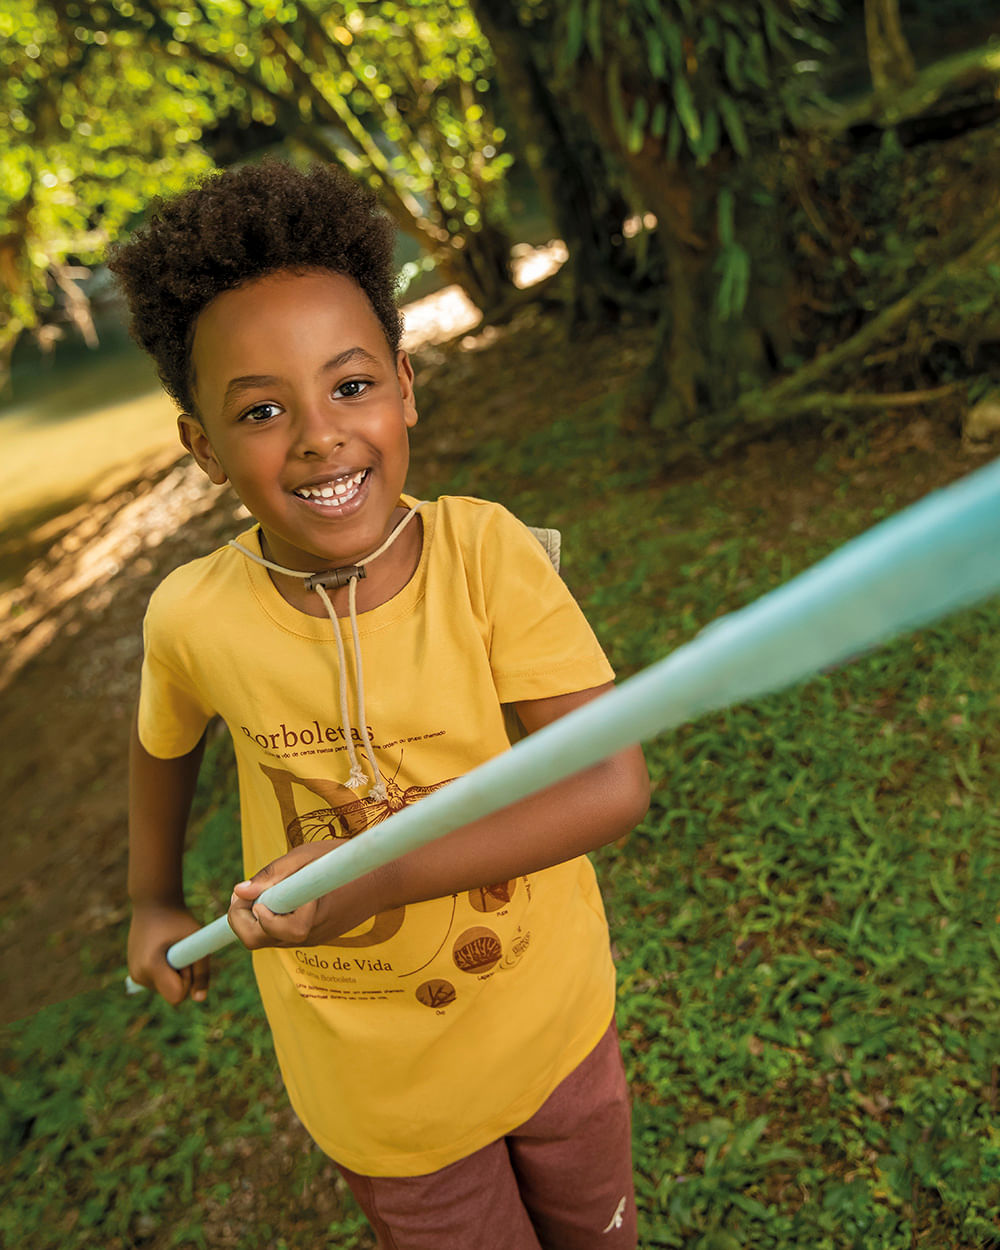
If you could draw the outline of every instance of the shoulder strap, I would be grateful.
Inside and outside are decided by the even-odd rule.
[[[560,570],[561,542],[561,535],[560,530],[527,526],[529,530],[543,546],[556,572]]]

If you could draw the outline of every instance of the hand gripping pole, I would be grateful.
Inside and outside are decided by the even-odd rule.
[[[288,912],[462,826],[520,800],[625,748],[714,710],[771,693],[852,658],[899,633],[918,627],[1000,591],[1000,460],[937,492],[851,541],[802,574],[748,606],[716,620],[686,644],[606,694],[530,736],[503,753],[264,891],[259,900],[278,914]],[[236,940],[225,915],[170,947],[166,958],[173,967],[182,968]]]

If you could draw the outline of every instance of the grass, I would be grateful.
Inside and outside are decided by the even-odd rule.
[[[620,970],[619,1021],[635,1103],[635,1155],[642,1247],[783,1250],[947,1250],[1000,1247],[1000,1124],[996,1041],[1000,987],[1000,819],[993,807],[1000,769],[992,742],[1000,652],[997,605],[968,611],[785,693],[702,719],[646,747],[655,790],[649,815],[629,841],[597,855]],[[126,1000],[110,976],[106,992],[51,1007],[4,1031],[0,1237],[41,1250],[51,1247],[370,1247],[366,1227],[326,1161],[306,1144],[285,1106],[246,958],[232,951],[218,959],[210,1005],[173,1011],[154,999]],[[577,419],[486,444],[447,481],[420,483],[423,494],[454,490],[499,494],[524,518],[563,529],[566,575],[623,675],[656,659],[720,613],[750,601],[896,508],[881,492],[867,494],[825,454],[815,460],[813,487],[822,519],[795,527],[774,513],[767,498],[721,466],[695,480],[658,482],[650,465],[625,461],[599,404]],[[220,890],[240,874],[229,750],[218,740],[210,751],[190,852],[191,896],[206,919],[224,909]]]
[[[54,367],[50,378],[43,367],[22,388],[24,395],[0,407],[0,522],[5,530],[26,528],[81,500],[96,488],[104,493],[135,476],[136,465],[178,446],[174,415],[145,356],[125,344],[83,365]]]

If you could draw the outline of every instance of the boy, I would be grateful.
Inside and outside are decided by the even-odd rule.
[[[164,960],[169,945],[197,927],[184,905],[181,865],[185,825],[208,720],[220,714],[232,732],[238,760],[245,868],[255,876],[234,888],[229,922],[253,958],[285,1085],[304,1126],[340,1168],[385,1246],[406,1250],[575,1250],[635,1246],[627,1093],[613,1023],[614,976],[604,915],[587,851],[622,836],[645,812],[649,782],[637,747],[442,839],[283,917],[255,902],[262,889],[388,816],[609,688],[611,669],[535,537],[498,505],[462,498],[421,505],[403,493],[416,406],[394,293],[391,227],[359,185],[332,168],[302,173],[275,162],[218,175],[171,203],[110,261],[129,299],[136,334],[180,408],[179,437],[214,484],[230,483],[257,523],[235,543],[173,572],[153,595],[146,620],[142,686],[131,760],[129,972],[173,1003],[207,994],[207,960],[177,974]]]

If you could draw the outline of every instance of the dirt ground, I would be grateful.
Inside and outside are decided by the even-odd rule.
[[[5,747],[0,775],[5,800],[4,871],[0,880],[0,1022],[8,1022],[72,994],[96,987],[123,972],[122,922],[126,917],[126,749],[141,656],[140,625],[148,595],[169,569],[214,548],[247,525],[246,516],[231,494],[210,486],[187,457],[137,466],[132,484],[48,523],[43,532],[24,535],[26,561],[41,540],[49,543],[47,554],[25,565],[20,583],[0,596],[3,653],[0,662],[0,734]],[[425,345],[417,355],[418,396],[424,399],[413,441],[412,489],[447,478],[456,465],[466,461],[478,429],[494,437],[573,412],[596,389],[613,396],[643,358],[649,335],[619,331],[580,345],[568,345],[561,324],[529,308],[507,328],[469,335],[459,321],[459,335],[446,345]],[[911,411],[881,425],[865,466],[871,492],[908,500],[979,465],[985,455],[963,449],[954,423],[919,417]],[[723,465],[709,471],[728,479],[725,505],[740,508],[733,492],[770,504],[777,526],[810,506],[810,480],[823,438],[819,433],[804,440],[780,439],[737,453],[739,473]]]

